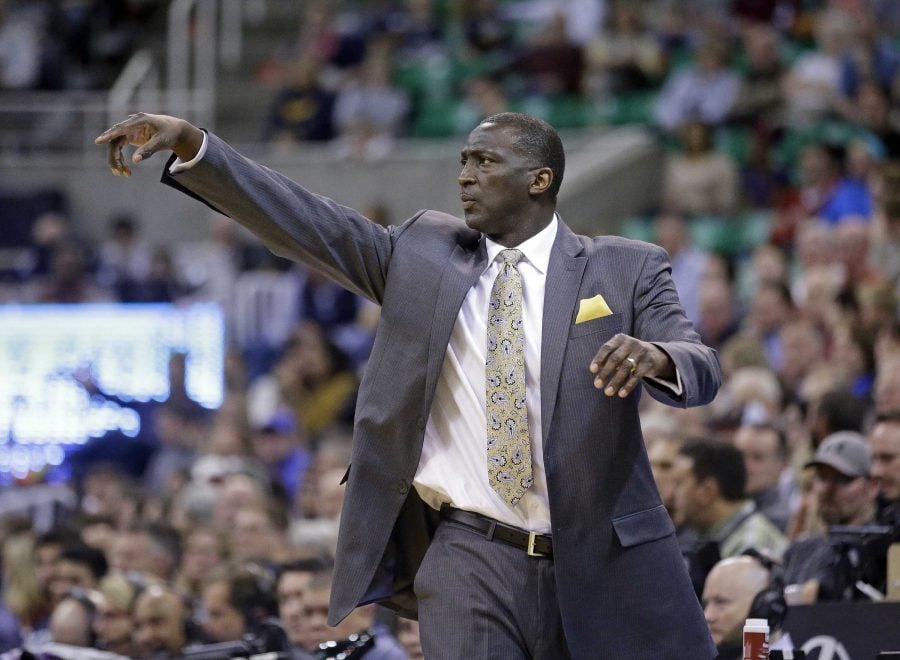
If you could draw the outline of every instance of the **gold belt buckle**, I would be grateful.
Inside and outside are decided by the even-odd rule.
[[[542,557],[546,556],[545,553],[535,552],[535,544],[537,533],[533,531],[530,531],[528,540],[527,551],[528,556],[537,557]]]

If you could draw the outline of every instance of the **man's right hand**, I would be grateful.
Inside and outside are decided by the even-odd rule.
[[[171,150],[183,161],[190,161],[196,156],[202,145],[204,136],[202,131],[185,120],[169,116],[143,113],[137,113],[115,124],[95,139],[95,144],[107,144],[107,162],[115,176],[131,176],[131,169],[126,163],[123,149],[128,144],[138,147],[132,155],[131,161],[136,164],[162,150]]]

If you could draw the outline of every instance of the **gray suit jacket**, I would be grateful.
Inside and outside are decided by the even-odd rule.
[[[684,387],[678,401],[662,390],[646,388],[653,397],[676,406],[702,405],[713,399],[721,378],[716,352],[702,345],[679,304],[665,251],[655,246],[616,237],[582,238],[561,223],[553,248],[547,275],[541,355],[541,392],[545,466],[548,481],[557,585],[566,638],[574,658],[713,658],[714,648],[675,539],[674,528],[656,490],[642,440],[637,408],[641,388],[625,399],[607,397],[593,387],[588,364],[601,345],[619,331],[657,344],[674,359]],[[422,447],[424,431],[449,337],[464,297],[486,265],[485,240],[456,217],[424,210],[399,226],[384,228],[326,198],[312,194],[290,180],[241,156],[212,134],[205,158],[190,170],[162,180],[194,196],[253,230],[275,253],[316,267],[345,287],[383,306],[375,342],[360,388],[355,419],[354,440],[340,531],[330,615],[333,624],[362,602],[377,600],[409,616],[416,616],[412,582],[433,530],[434,513],[419,500],[412,486]],[[579,300],[602,294],[614,314],[575,325]]]

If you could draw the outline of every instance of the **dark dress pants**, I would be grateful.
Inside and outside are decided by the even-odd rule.
[[[419,604],[420,635],[426,660],[488,660],[565,660],[571,657],[566,646],[556,592],[553,559],[529,556],[524,549],[488,539],[481,534],[453,521],[442,521],[419,568],[414,585]]]

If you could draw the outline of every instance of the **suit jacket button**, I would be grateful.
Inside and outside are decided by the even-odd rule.
[[[426,427],[427,420],[426,420],[425,416],[420,415],[417,420],[417,426],[421,431],[421,429],[425,429]]]
[[[404,495],[408,493],[409,489],[409,485],[406,481],[402,480],[398,482],[397,490],[400,494]]]

